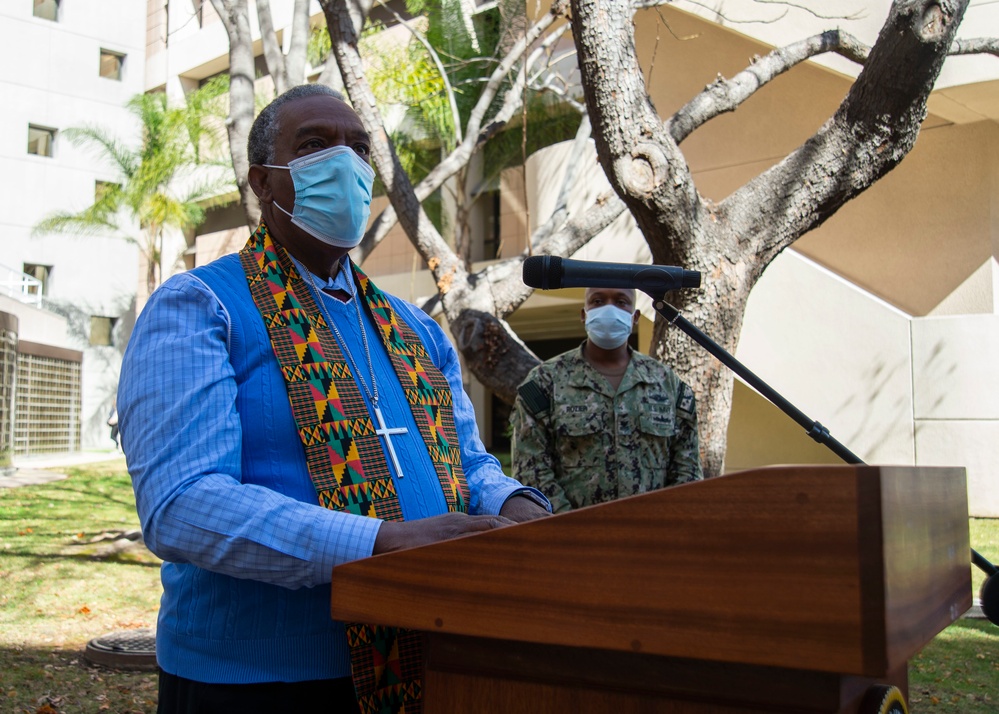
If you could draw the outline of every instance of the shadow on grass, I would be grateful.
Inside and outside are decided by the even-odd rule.
[[[993,714],[999,710],[999,666],[995,654],[999,649],[999,628],[984,619],[961,619],[952,624],[931,641],[909,664],[910,708],[914,713],[930,711],[949,714]]]
[[[29,566],[49,562],[106,563],[115,563],[125,565],[159,569],[161,565],[160,561],[148,561],[136,556],[131,556],[127,554],[118,554],[106,556],[83,553],[48,553],[16,552],[8,551],[4,557],[25,559],[25,565]],[[155,557],[150,554],[144,557]]]
[[[130,484],[126,479],[110,477],[106,481],[95,486],[93,482],[74,482],[71,476],[65,480],[29,486],[21,486],[4,493],[4,510],[0,514],[0,521],[17,521],[38,502],[45,501],[50,509],[54,509],[55,514],[70,515],[76,512],[83,518],[89,518],[112,506],[130,513],[135,513],[135,503]]]
[[[157,673],[121,671],[88,664],[83,655],[83,650],[48,648],[41,646],[0,646],[0,711],[14,714],[44,712],[72,712],[76,714],[105,714],[110,711],[119,714],[151,714],[156,711],[157,693]]]

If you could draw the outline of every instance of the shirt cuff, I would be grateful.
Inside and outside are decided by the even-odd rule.
[[[549,513],[553,512],[552,506],[550,502],[539,490],[529,487],[521,487],[511,492],[504,500],[504,506],[506,501],[515,496],[525,496],[530,498],[540,506],[546,509]]]
[[[315,575],[319,582],[330,583],[333,567],[372,556],[377,535],[383,519],[323,510],[319,518],[326,521],[319,524],[317,531],[324,544],[323,556],[318,559]],[[346,516],[346,523],[342,520]]]

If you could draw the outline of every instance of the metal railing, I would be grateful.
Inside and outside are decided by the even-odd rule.
[[[42,305],[42,297],[43,284],[41,280],[15,269],[0,264],[0,294],[4,294],[21,302],[39,307]]]

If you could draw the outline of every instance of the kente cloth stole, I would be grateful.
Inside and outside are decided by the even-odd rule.
[[[262,222],[239,255],[255,305],[260,310],[284,378],[311,477],[322,507],[385,520],[404,519],[383,449],[352,372],[314,297],[285,250],[273,241]],[[467,511],[469,493],[462,469],[449,384],[430,359],[419,337],[392,309],[387,298],[356,266],[354,275],[359,297],[376,325],[436,471],[449,511]],[[362,714],[422,712],[422,639],[418,633],[389,627],[347,623],[347,633],[354,684]]]

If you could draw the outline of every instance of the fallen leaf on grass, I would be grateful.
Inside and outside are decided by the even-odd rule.
[[[78,614],[89,614],[91,611],[87,606],[83,606],[77,610]]]

